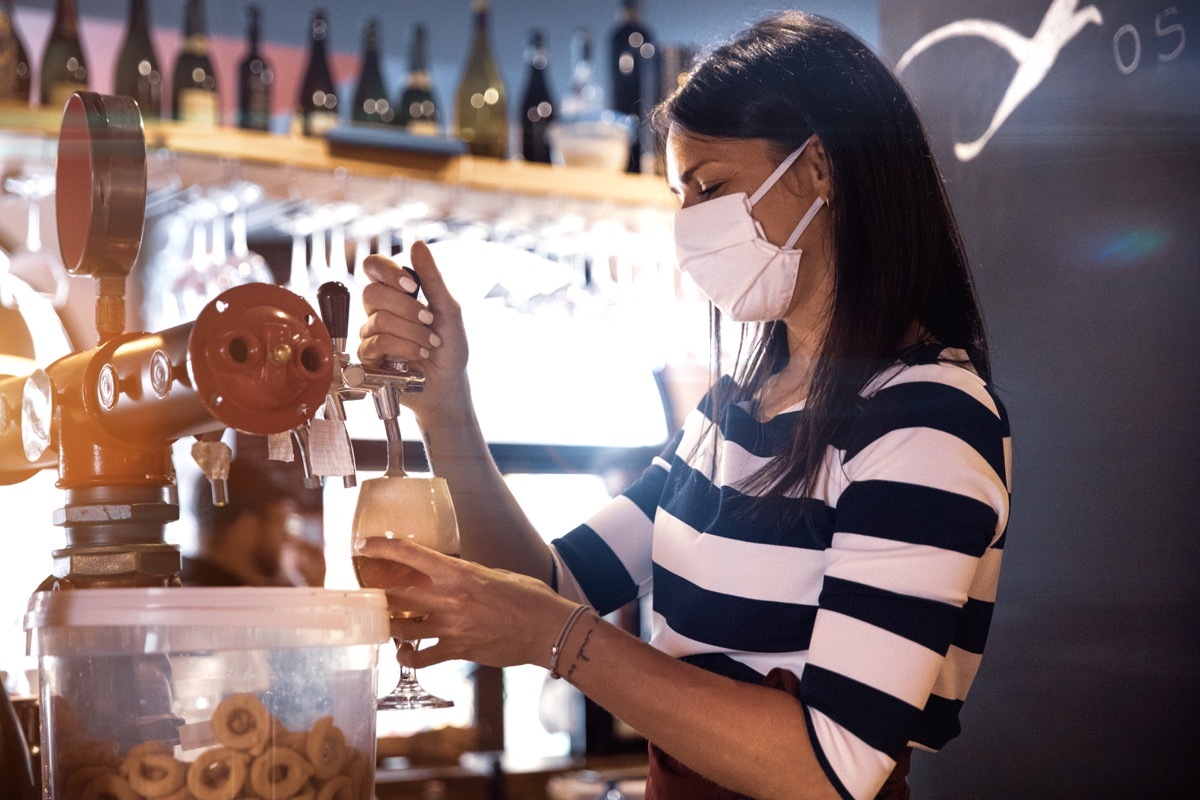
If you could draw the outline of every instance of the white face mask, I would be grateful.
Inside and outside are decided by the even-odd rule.
[[[790,307],[797,280],[802,250],[791,249],[826,201],[818,196],[782,248],[765,239],[760,224],[752,216],[751,209],[782,176],[804,150],[811,138],[780,164],[751,197],[741,192],[708,200],[678,211],[675,218],[674,233],[679,269],[690,276],[701,290],[724,315],[738,322],[765,322],[782,318]]]

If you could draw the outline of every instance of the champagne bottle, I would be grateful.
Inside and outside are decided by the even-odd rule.
[[[146,0],[130,0],[126,34],[115,66],[114,85],[116,94],[134,98],[144,118],[158,118],[162,116],[162,75],[149,33],[149,24]]]
[[[544,33],[538,29],[529,33],[526,57],[528,66],[527,80],[521,108],[522,155],[527,162],[550,163],[550,149],[546,131],[555,117],[554,103],[551,96],[546,76],[548,62]]]
[[[413,133],[421,135],[437,135],[439,131],[439,111],[437,101],[433,91],[428,69],[427,30],[424,24],[417,22],[412,27],[408,52],[409,56],[408,71],[405,85],[397,103],[395,121]]]
[[[593,61],[591,36],[588,30],[581,28],[574,32],[571,43],[572,72],[568,91],[562,99],[560,106],[564,121],[579,119],[595,119],[599,117],[604,108],[603,90],[596,82]]]
[[[641,21],[638,0],[623,0],[618,22],[610,34],[610,73],[613,92],[612,109],[620,113],[634,115],[637,119],[639,131],[631,138],[627,172],[641,172],[642,150],[640,134],[654,101],[648,95],[660,83],[653,71],[658,67],[651,33]]]
[[[312,16],[310,26],[310,42],[309,59],[297,102],[297,108],[293,118],[293,130],[307,136],[322,136],[337,123],[338,100],[327,56],[326,41],[328,30],[328,19],[324,9],[317,9]]]
[[[76,0],[56,0],[55,11],[52,30],[45,49],[41,69],[40,94],[41,105],[59,110],[73,92],[88,89],[88,72],[85,58],[79,38]]]
[[[508,150],[508,133],[507,104],[505,87],[492,53],[488,29],[488,0],[476,0],[473,7],[474,23],[474,35],[465,69],[459,84],[456,99],[456,133],[466,144],[471,155],[506,158]]]
[[[172,94],[172,111],[174,119],[201,127],[213,127],[217,125],[219,116],[217,83],[209,53],[209,42],[206,30],[203,0],[187,0],[184,24],[184,45],[175,63]]]
[[[362,60],[358,82],[351,111],[351,120],[361,123],[387,123],[393,120],[394,112],[388,99],[380,61],[380,40],[379,23],[376,18],[371,18],[364,24],[362,40]]]
[[[238,127],[245,129],[268,131],[270,127],[272,87],[274,77],[273,70],[260,54],[260,8],[256,5],[250,5],[247,9],[247,52],[239,67]]]

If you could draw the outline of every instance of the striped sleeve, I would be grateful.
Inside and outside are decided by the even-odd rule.
[[[668,467],[681,438],[678,433],[662,452],[627,489],[584,523],[552,543],[561,561],[587,598],[587,602],[601,614],[608,614],[650,591],[653,573],[651,559],[654,516],[667,479]]]
[[[973,676],[989,621],[999,555],[1008,514],[1008,430],[1003,410],[968,371],[945,367],[961,374],[962,385],[912,379],[883,388],[862,403],[859,416],[839,445],[846,483],[835,504],[836,521],[800,691],[818,757],[834,785],[847,798],[873,798],[894,764],[894,759],[910,742],[935,748],[940,743],[921,741],[920,732],[940,722],[957,725],[957,709]],[[970,674],[955,676],[960,665]]]

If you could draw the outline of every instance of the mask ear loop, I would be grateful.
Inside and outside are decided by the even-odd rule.
[[[814,201],[789,238],[783,246],[783,250],[791,250],[799,238],[825,203],[824,198],[818,196]]]
[[[810,137],[797,149],[790,154],[773,172],[753,194],[749,199],[750,206],[754,206],[791,166],[801,154],[814,137]]]

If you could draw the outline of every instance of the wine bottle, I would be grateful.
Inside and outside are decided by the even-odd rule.
[[[392,121],[394,116],[383,77],[380,61],[380,40],[379,23],[376,18],[370,18],[364,25],[362,39],[362,60],[358,82],[351,111],[351,120],[361,123],[387,123]]]
[[[581,28],[574,32],[571,42],[572,71],[568,92],[563,96],[560,106],[563,121],[579,119],[595,119],[599,117],[604,108],[603,90],[596,82],[593,59],[591,35],[587,29]]]
[[[397,102],[395,121],[413,133],[421,135],[437,135],[439,131],[439,110],[428,70],[427,30],[424,24],[417,22],[412,27],[408,52],[409,58],[406,82]]]
[[[273,70],[260,52],[260,8],[256,5],[250,5],[247,9],[247,52],[239,66],[238,127],[245,129],[268,131],[270,127],[272,87],[274,76]]]
[[[53,26],[43,55],[40,84],[40,105],[59,110],[73,92],[88,89],[88,72],[85,58],[78,34],[78,21],[76,0],[56,0]]]
[[[636,116],[639,129],[631,138],[627,172],[640,172],[642,153],[640,134],[654,101],[648,96],[659,84],[654,72],[657,66],[652,34],[641,21],[638,0],[622,0],[621,13],[610,37],[610,74],[613,93],[611,108],[617,112]]]
[[[200,127],[213,127],[217,125],[219,116],[217,81],[209,54],[209,43],[205,21],[203,0],[187,0],[184,21],[184,45],[175,63],[172,92],[172,113],[174,119]]]
[[[326,13],[322,8],[313,12],[310,24],[310,40],[309,59],[297,102],[297,108],[293,118],[293,130],[307,136],[322,136],[337,123],[338,100],[327,56],[326,45],[328,30],[328,21]]]
[[[0,0],[0,16],[8,22],[5,26],[7,33],[0,34],[0,38],[11,47],[11,60],[7,60],[8,68],[0,67],[0,101],[26,105],[31,101],[31,84],[32,72],[26,48],[17,27],[12,0]],[[11,90],[5,95],[8,80],[12,82]],[[6,78],[4,69],[9,70]],[[0,60],[5,57],[0,52]]]
[[[535,29],[529,35],[526,57],[528,67],[527,78],[521,109],[522,155],[527,162],[550,163],[550,150],[547,134],[548,128],[555,118],[554,102],[551,95],[546,77],[548,62],[544,32]]]
[[[0,0],[0,104],[13,104],[17,102],[17,40],[13,23],[11,0]]]
[[[464,71],[458,87],[455,106],[457,136],[464,141],[472,155],[506,158],[508,153],[508,129],[506,93],[504,84],[492,53],[488,27],[488,0],[476,0],[473,6],[474,24],[473,39]]]
[[[162,75],[149,33],[149,24],[146,0],[130,0],[126,34],[116,64],[114,76],[115,94],[133,97],[137,103],[143,118],[158,118],[162,116]]]

